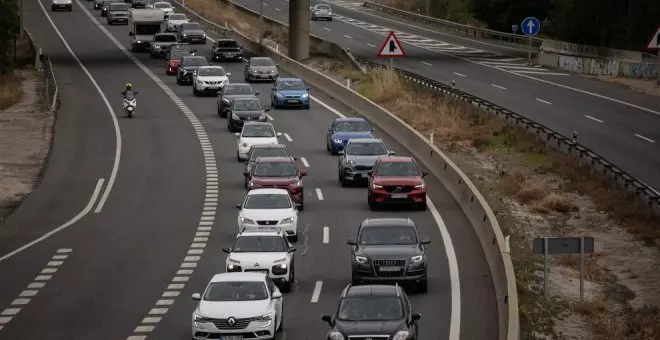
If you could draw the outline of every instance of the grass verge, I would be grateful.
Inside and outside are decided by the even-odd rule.
[[[5,75],[0,75],[0,111],[8,108],[14,104],[20,101],[23,95],[22,82],[23,80],[19,74],[15,72],[11,72]]]

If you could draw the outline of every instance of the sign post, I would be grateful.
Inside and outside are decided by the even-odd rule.
[[[533,17],[526,17],[521,24],[521,29],[524,35],[528,37],[528,60],[530,64],[532,63],[531,50],[532,46],[532,42],[531,38],[539,33],[541,27],[540,22],[537,18]]]
[[[519,26],[514,24],[515,25],[510,26],[512,27],[512,30],[513,34],[516,34],[519,28]]]
[[[649,41],[646,45],[645,48],[648,50],[653,50],[657,52],[658,57],[656,60],[656,67],[657,85],[660,85],[660,26],[658,26],[658,27],[654,32],[654,34],[650,37]]]
[[[381,47],[378,54],[378,57],[389,57],[389,63],[390,68],[393,68],[393,63],[394,57],[405,57],[407,56],[401,44],[393,31],[391,31]]]
[[[580,301],[584,301],[584,254],[594,253],[594,241],[593,237],[546,237],[542,238],[537,238],[533,240],[533,253],[536,255],[544,255],[544,296],[548,298],[548,273],[549,271],[548,256],[553,255],[580,254],[580,263],[579,267],[580,275]]]

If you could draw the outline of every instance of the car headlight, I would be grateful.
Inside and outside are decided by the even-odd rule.
[[[284,95],[282,93],[278,92],[276,92],[276,96],[280,98],[284,98]]]
[[[366,257],[360,256],[355,256],[356,263],[357,262],[361,264],[366,264],[368,261]]]
[[[196,314],[194,314],[194,322],[196,326],[198,326],[197,324],[210,322],[210,320],[209,319]]]
[[[308,93],[305,93],[300,97],[304,99],[308,98]]]
[[[383,187],[383,186],[375,184],[372,184],[372,189],[382,189]]]
[[[347,165],[353,165],[355,162],[352,160],[348,160],[346,161]]]
[[[201,35],[204,37],[206,37],[206,34],[204,33]]]
[[[413,256],[411,259],[412,262],[414,263],[418,263],[422,261],[423,259],[423,255],[419,255],[417,256]]]
[[[409,339],[410,333],[407,331],[398,331],[393,338],[393,340],[405,340]]]
[[[160,48],[160,45],[158,44],[154,44],[153,47],[156,48]]]
[[[329,335],[329,340],[345,340],[345,339],[341,333],[337,332],[331,332]]]
[[[419,185],[417,185],[413,188],[420,190],[425,188],[425,184],[423,183]]]
[[[185,37],[188,35],[185,33],[183,33],[182,36]]]
[[[281,220],[280,224],[289,224],[293,223],[294,219],[294,217],[289,217],[291,218],[286,218],[282,220]]]
[[[231,263],[227,265],[227,271],[240,270],[240,265],[238,264],[231,264]]]
[[[342,140],[338,139],[333,139],[333,142],[337,144],[342,144]]]
[[[255,224],[254,220],[242,217],[240,218],[241,222],[241,223],[246,224]]]
[[[292,187],[297,187],[302,185],[302,181],[301,180],[297,180],[297,181],[289,185]]]
[[[141,44],[142,42],[139,40],[137,40],[137,44]]]
[[[276,261],[273,262],[275,262],[275,266],[277,266],[282,269],[286,269],[288,266],[286,262],[287,259],[285,258],[283,258]],[[279,263],[282,262],[284,263]]]
[[[272,314],[270,313],[267,313],[254,319],[258,322],[262,322],[267,323],[261,326],[262,327],[266,327],[270,325],[272,321]]]

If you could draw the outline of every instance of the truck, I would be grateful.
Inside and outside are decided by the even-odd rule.
[[[150,50],[154,35],[158,33],[164,32],[165,14],[161,9],[134,9],[130,12],[128,25],[130,29],[129,34],[131,38],[131,43],[132,51],[136,52],[141,51]]]

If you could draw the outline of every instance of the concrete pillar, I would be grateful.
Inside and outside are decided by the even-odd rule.
[[[289,56],[293,59],[299,61],[306,60],[309,56],[310,46],[310,39],[309,35],[310,31],[310,13],[309,9],[310,5],[310,0],[290,0],[289,5],[289,48],[288,46]]]

